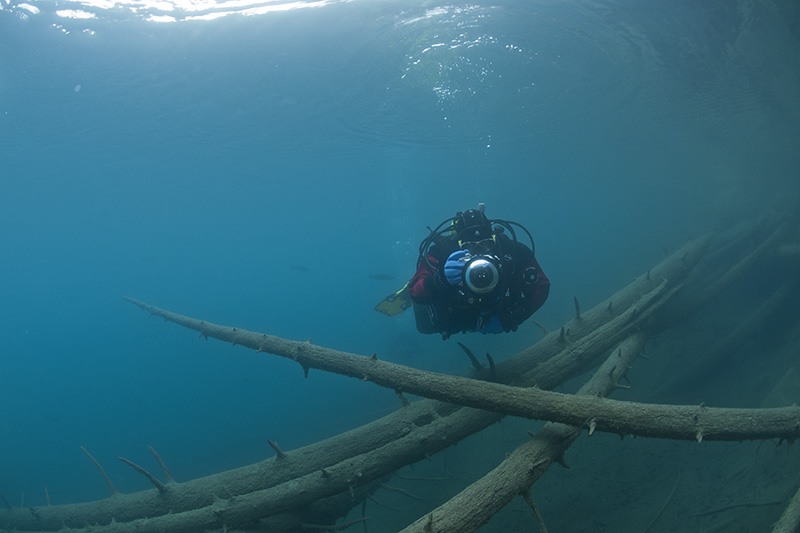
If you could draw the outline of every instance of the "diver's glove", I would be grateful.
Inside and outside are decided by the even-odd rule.
[[[496,334],[504,332],[504,328],[498,316],[499,315],[492,315],[491,317],[483,326],[479,331],[484,334]]]
[[[468,253],[466,250],[459,250],[449,255],[444,267],[444,272],[446,280],[452,285],[458,285],[463,279],[463,274],[466,263],[463,260],[464,256]]]

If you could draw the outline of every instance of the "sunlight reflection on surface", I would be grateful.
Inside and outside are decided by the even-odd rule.
[[[231,15],[254,16],[275,12],[322,7],[330,4],[347,2],[351,0],[297,0],[293,1],[271,0],[81,0],[53,2],[47,1],[31,1],[23,3],[15,3],[10,0],[3,0],[0,4],[0,11],[14,12],[21,18],[26,20],[32,16],[50,13],[61,19],[85,19],[132,18],[160,23],[199,20],[212,20]]]

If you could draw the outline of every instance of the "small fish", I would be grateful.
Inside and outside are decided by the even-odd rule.
[[[380,273],[376,273],[372,274],[369,274],[369,278],[377,280],[393,280],[394,276],[388,274]]]

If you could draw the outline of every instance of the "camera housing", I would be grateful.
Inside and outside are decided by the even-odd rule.
[[[490,255],[474,255],[466,254],[463,259],[466,263],[464,271],[464,282],[468,289],[476,294],[487,294],[495,289],[500,279],[500,263],[498,258]]]

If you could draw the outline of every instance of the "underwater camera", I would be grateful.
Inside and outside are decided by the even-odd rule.
[[[473,293],[480,294],[485,294],[490,292],[495,289],[499,281],[500,276],[499,267],[499,261],[496,257],[489,255],[472,255],[467,252],[460,260],[466,263],[464,271],[464,281],[466,285]]]

